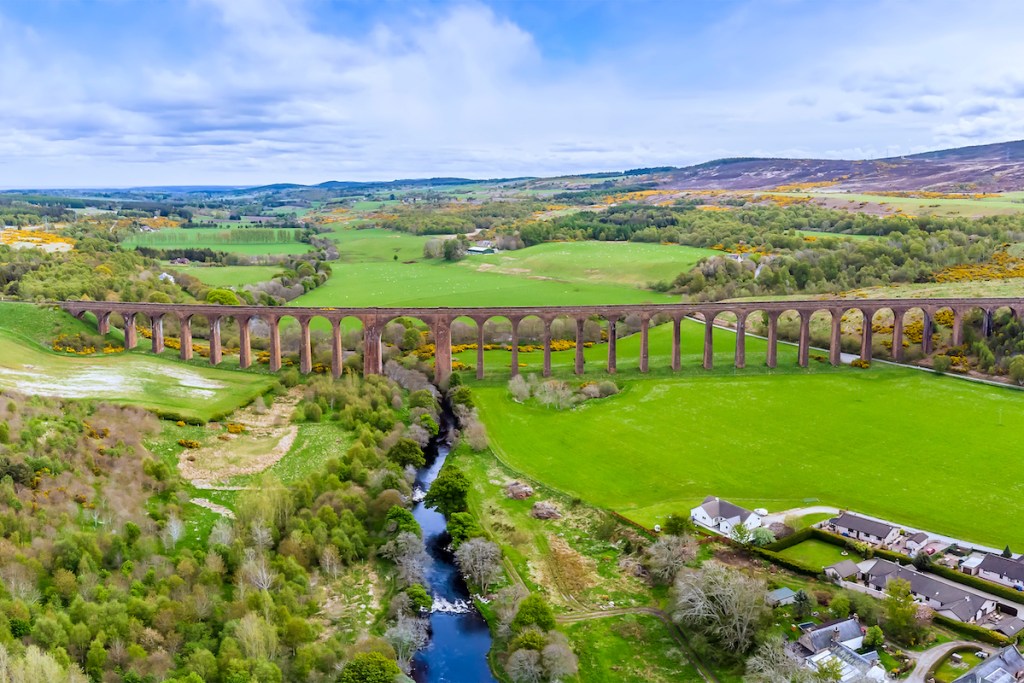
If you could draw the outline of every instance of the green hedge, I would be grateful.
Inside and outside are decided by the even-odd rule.
[[[819,577],[822,573],[821,569],[816,567],[811,566],[781,555],[775,551],[755,546],[751,546],[746,549],[754,554],[764,558],[773,563],[786,569],[812,577]]]
[[[942,626],[971,640],[975,640],[988,643],[996,646],[1003,647],[1011,644],[1011,640],[1002,634],[995,631],[972,624],[965,623],[936,613],[933,618],[933,623]]]
[[[928,571],[940,576],[994,595],[1018,605],[1024,604],[1024,593],[1002,585],[998,584],[940,565],[932,565]],[[1024,616],[1024,608],[1022,608],[1020,616]]]
[[[799,544],[812,537],[812,533],[815,529],[808,527],[764,547],[771,551],[778,552]]]

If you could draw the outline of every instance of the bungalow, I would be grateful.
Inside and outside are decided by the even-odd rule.
[[[795,603],[796,592],[787,587],[782,587],[771,591],[767,594],[766,601],[770,606],[775,607],[789,605]]]
[[[840,681],[867,680],[884,681],[885,672],[878,662],[878,654],[874,652],[863,654],[857,652],[863,645],[864,629],[856,618],[851,618],[839,619],[812,626],[801,635],[793,647],[793,653],[804,662],[807,667],[815,671],[819,670],[821,666],[830,661],[837,661],[842,671]]]
[[[995,601],[978,593],[952,585],[936,578],[922,573],[910,566],[902,566],[887,560],[875,559],[865,561],[859,564],[861,576],[866,584],[878,591],[884,591],[890,582],[897,579],[909,581],[911,592],[918,602],[931,608],[939,614],[966,623],[974,623],[997,609]]]
[[[1020,679],[1024,671],[1024,659],[1015,646],[1011,645],[988,658],[965,674],[955,679],[952,683],[1011,683]]]
[[[904,546],[908,554],[915,555],[920,552],[929,542],[930,538],[925,532],[919,532],[912,535],[908,536],[904,542]]]
[[[720,532],[725,535],[731,535],[735,527],[742,523],[748,530],[761,526],[762,517],[756,513],[713,496],[708,496],[701,505],[691,510],[691,518],[703,526]]]
[[[491,247],[483,246],[472,246],[467,249],[467,255],[485,255],[494,254],[495,250]]]
[[[846,512],[842,512],[838,517],[829,520],[828,525],[835,532],[854,539],[875,545],[888,545],[895,541],[899,534],[899,530],[895,527],[885,523],[866,518]]]
[[[1024,590],[1024,563],[1019,559],[1006,558],[995,554],[986,554],[976,568],[976,574],[979,578],[1009,586],[1018,590]]]
[[[826,576],[836,581],[847,580],[851,578],[856,578],[860,571],[859,565],[848,559],[829,566],[824,569]]]

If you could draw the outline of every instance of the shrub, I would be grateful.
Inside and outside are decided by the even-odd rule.
[[[5,444],[9,443],[10,437],[10,431],[9,424],[5,421],[0,423],[0,444]]]
[[[304,413],[305,419],[309,422],[317,423],[321,421],[323,416],[322,408],[316,403],[309,403],[305,406]]]
[[[197,449],[201,447],[201,445],[198,441],[194,440],[186,439],[179,439],[178,444],[183,447],[189,449]]]
[[[943,355],[935,357],[933,361],[933,369],[939,373],[945,373],[950,370],[952,362],[949,356]]]
[[[513,651],[521,649],[526,649],[540,651],[546,646],[547,639],[544,633],[534,628],[529,628],[517,635],[510,643],[509,649]]]
[[[429,610],[433,604],[433,600],[431,596],[421,584],[412,584],[404,591],[410,600],[412,607],[421,611]]]
[[[534,625],[544,631],[555,629],[555,620],[552,610],[542,595],[538,593],[532,593],[521,602],[512,624],[514,630],[521,631]]]

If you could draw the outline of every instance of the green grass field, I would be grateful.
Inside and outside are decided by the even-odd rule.
[[[904,213],[917,216],[922,215],[941,215],[973,217],[991,215],[1004,215],[1018,213],[1024,210],[1024,205],[1021,201],[1021,193],[1004,193],[999,197],[975,199],[927,198],[890,197],[872,194],[821,192],[801,193],[801,196],[830,199],[840,209],[844,203],[853,206],[863,203],[885,205],[881,208],[902,209]]]
[[[168,269],[190,275],[213,287],[239,287],[250,284],[271,280],[275,274],[281,272],[281,268],[273,266],[191,266],[167,265]]]
[[[847,555],[843,555],[843,548],[815,539],[809,539],[796,545],[778,552],[784,557],[821,569],[847,559],[857,562],[862,558],[852,555],[847,551]]]
[[[95,328],[59,310],[42,308],[27,304],[0,303],[0,388],[30,395],[34,394],[79,399],[93,399],[132,404],[166,415],[192,420],[208,420],[223,415],[248,402],[268,389],[274,380],[271,376],[182,364],[138,353],[125,353],[103,356],[77,356],[53,353],[48,347],[56,334],[95,333]]]
[[[497,455],[511,467],[567,493],[620,512],[647,525],[663,522],[667,513],[684,513],[710,493],[747,506],[782,510],[818,501],[990,545],[1024,545],[1024,510],[1015,504],[1024,491],[1024,482],[993,473],[1014,473],[1019,463],[1013,444],[1024,425],[1024,394],[1009,388],[996,388],[877,363],[868,371],[844,367],[835,370],[814,362],[811,370],[794,369],[793,346],[780,346],[780,369],[769,373],[758,359],[760,340],[749,339],[748,370],[736,371],[724,365],[731,356],[732,333],[716,330],[716,370],[710,373],[694,368],[675,377],[662,371],[648,379],[631,374],[618,395],[563,412],[511,401],[503,382],[479,384],[475,394]],[[697,362],[692,323],[686,326],[684,365],[693,368]],[[539,371],[540,359],[526,353],[527,373]],[[665,367],[667,355],[655,355],[651,366]],[[667,345],[652,334],[652,352]],[[618,344],[624,354],[634,342],[632,337]],[[593,362],[588,369],[594,378],[604,374]],[[590,349],[600,360],[603,349]]]
[[[568,625],[564,629],[579,658],[579,680],[589,683],[602,683],[695,682],[704,680],[680,650],[665,625],[650,615],[626,615],[580,622]]]
[[[701,257],[721,256],[721,252],[693,247],[629,242],[588,242],[545,243],[520,250],[491,255],[471,256],[458,264],[463,267],[483,272],[495,272],[529,278],[542,278],[568,282],[603,283],[634,287],[644,287],[653,282],[670,282],[681,273],[690,270]]]
[[[878,239],[878,236],[870,235],[846,234],[831,232],[811,230],[797,230],[798,233],[805,236],[823,237],[834,238],[843,238],[857,240],[863,240]]]
[[[230,235],[236,232],[244,232],[247,228],[228,229],[210,228],[191,228],[189,229],[167,229],[150,233],[139,233],[122,243],[123,247],[129,249],[140,246],[164,249],[171,248],[208,248],[212,250],[246,255],[299,254],[309,251],[310,245],[290,239],[293,229],[282,229],[288,238],[284,241],[249,243],[235,241]]]

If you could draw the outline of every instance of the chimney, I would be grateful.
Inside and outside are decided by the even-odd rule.
[[[832,632],[831,634],[831,638],[832,642],[838,642],[839,640],[840,631],[838,627],[835,627]]]

